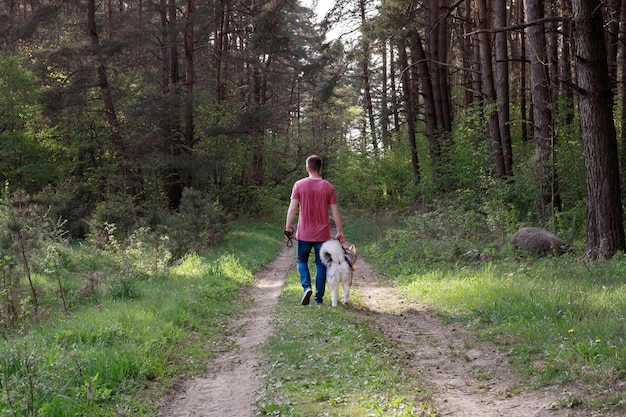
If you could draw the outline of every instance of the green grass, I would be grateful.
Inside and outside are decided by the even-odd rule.
[[[81,289],[87,276],[98,278],[96,291],[83,298],[71,297],[70,313],[62,316],[58,299],[45,306],[49,316],[34,328],[17,328],[13,334],[0,342],[0,414],[10,416],[155,416],[156,402],[176,380],[205,372],[206,360],[228,348],[228,321],[241,312],[240,289],[251,284],[255,272],[272,260],[284,242],[277,225],[237,224],[215,251],[199,256],[190,256],[155,274],[123,266],[128,259],[76,247],[58,272],[70,296]],[[456,221],[452,227],[444,211],[400,222],[395,216],[382,214],[373,219],[346,216],[347,237],[358,246],[359,253],[385,273],[384,279],[407,299],[425,304],[447,321],[461,323],[474,330],[477,338],[493,342],[510,360],[520,376],[520,386],[585,386],[585,396],[575,396],[575,406],[623,411],[626,397],[620,386],[626,374],[626,255],[617,255],[609,262],[585,263],[574,255],[543,259],[521,258],[507,244],[501,228],[489,229],[489,223]],[[355,298],[356,308],[303,307],[298,304],[302,289],[294,270],[277,306],[276,331],[265,347],[269,360],[265,385],[257,406],[263,415],[315,416],[435,416],[427,389],[416,379],[405,374],[392,340],[388,342],[358,307],[359,299]],[[58,286],[36,275],[37,288],[52,295]],[[478,261],[462,257],[471,248],[488,254],[490,261]]]
[[[55,316],[35,329],[16,334],[0,343],[0,415],[15,416],[151,416],[156,414],[156,401],[172,382],[179,378],[204,372],[206,360],[226,348],[228,331],[226,323],[243,310],[239,301],[239,289],[252,283],[256,271],[274,258],[282,243],[280,228],[272,225],[241,224],[235,226],[216,251],[199,256],[189,256],[168,269],[152,276],[123,274],[119,276],[102,276],[96,291],[66,315]],[[89,273],[117,271],[101,256],[94,258],[86,251],[74,254],[74,260],[94,268]],[[73,276],[72,286],[78,287]]]
[[[566,387],[583,383],[591,394],[584,404],[593,407],[622,410],[626,404],[626,396],[620,387],[626,372],[626,255],[619,254],[609,261],[590,263],[573,254],[552,258],[533,258],[517,253],[505,243],[496,249],[491,241],[472,241],[450,229],[438,234],[423,235],[420,218],[398,227],[396,220],[392,228],[382,231],[379,217],[374,228],[364,219],[359,219],[359,228],[350,229],[348,234],[357,244],[361,253],[374,263],[380,271],[387,271],[385,278],[407,299],[425,304],[447,321],[462,323],[476,332],[476,337],[493,343],[506,353],[528,387],[553,385]],[[475,261],[464,258],[463,253],[473,247],[490,254],[490,261]]]
[[[266,381],[259,407],[262,415],[317,416],[421,416],[431,408],[425,388],[404,372],[401,361],[396,357],[393,344],[373,328],[362,312],[356,309],[304,306],[299,305],[301,290],[297,275],[294,271],[280,298],[276,321],[277,331],[266,346],[269,363]]]

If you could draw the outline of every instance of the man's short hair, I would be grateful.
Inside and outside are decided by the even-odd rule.
[[[307,158],[306,162],[306,166],[311,170],[316,172],[320,172],[322,167],[322,160],[319,156],[315,155],[312,155]]]

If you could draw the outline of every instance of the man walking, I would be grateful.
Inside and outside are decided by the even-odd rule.
[[[322,159],[316,155],[311,155],[306,160],[306,170],[309,177],[298,180],[293,186],[290,203],[287,213],[285,229],[285,234],[289,237],[293,236],[294,230],[292,225],[298,214],[298,219],[296,236],[297,242],[297,268],[304,293],[301,301],[301,305],[308,305],[312,294],[312,288],[308,261],[311,249],[314,249],[316,270],[315,287],[315,305],[322,305],[326,282],[326,268],[321,260],[319,252],[321,246],[325,241],[330,239],[330,225],[328,207],[330,207],[337,231],[335,238],[341,243],[345,242],[341,218],[337,203],[336,194],[333,185],[321,177],[322,167]]]

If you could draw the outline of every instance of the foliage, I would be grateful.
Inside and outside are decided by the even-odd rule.
[[[481,186],[481,179],[492,176],[493,165],[489,153],[487,141],[484,140],[486,120],[487,117],[486,112],[482,107],[477,106],[468,109],[456,119],[457,125],[453,132],[453,139],[454,147],[451,156],[451,181],[455,189],[479,189]]]
[[[213,200],[199,191],[192,188],[184,189],[179,211],[172,216],[168,222],[168,227],[172,243],[171,250],[176,258],[188,253],[199,252],[216,245],[228,229],[228,221],[220,206],[219,202]]]
[[[63,242],[64,233],[61,224],[50,217],[46,208],[21,191],[9,197],[8,185],[4,191],[2,203],[0,205],[0,268],[2,272],[2,282],[0,288],[0,331],[4,334],[11,328],[22,325],[25,319],[38,321],[42,313],[41,296],[36,286],[38,269],[36,255],[46,251],[50,245],[56,242]]]
[[[414,183],[410,157],[407,151],[408,145],[398,145],[397,148],[378,157],[374,157],[349,151],[344,151],[336,157],[337,162],[331,161],[330,166],[326,164],[324,175],[336,188],[338,197],[341,206],[351,210],[394,210],[399,212],[410,211],[414,209],[418,195],[431,194],[426,185],[416,187]]]
[[[53,140],[53,129],[49,128],[45,119],[42,114],[42,107],[39,100],[43,88],[35,75],[14,56],[5,52],[0,55],[0,101],[2,105],[0,112],[0,169],[3,181],[10,180],[12,188],[30,191],[37,191],[45,185],[56,180],[59,173],[55,166],[56,156],[62,156],[63,152]]]
[[[58,206],[60,199],[55,192],[40,193],[34,196],[21,192],[11,194],[7,185],[0,203],[0,268],[2,275],[0,286],[0,332],[4,335],[20,328],[28,328],[51,312],[68,312],[76,306],[104,292],[119,300],[133,299],[139,296],[137,280],[166,273],[172,261],[180,259],[191,253],[198,253],[216,245],[228,230],[229,225],[219,206],[192,189],[185,191],[180,211],[163,217],[164,221],[153,227],[129,220],[137,210],[128,199],[99,206],[94,219],[90,222],[89,243],[76,253],[67,236],[67,226],[58,213],[64,210]],[[126,229],[119,233],[118,224],[106,220],[117,220]],[[84,250],[90,254],[85,257],[80,255]],[[104,263],[94,263],[99,256]]]

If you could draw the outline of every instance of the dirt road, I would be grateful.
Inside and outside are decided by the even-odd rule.
[[[569,391],[526,391],[519,388],[515,375],[507,364],[507,357],[488,344],[477,342],[472,333],[456,325],[446,325],[420,305],[407,303],[393,293],[393,289],[379,284],[375,272],[367,262],[359,259],[353,287],[366,305],[363,314],[371,315],[387,337],[398,344],[398,357],[404,358],[406,370],[427,383],[434,390],[434,401],[440,416],[465,417],[531,417],[592,416],[588,410],[579,414],[573,409],[559,407],[568,402]],[[234,331],[236,348],[222,355],[209,366],[210,374],[185,381],[173,394],[162,400],[159,412],[160,417],[254,417],[257,391],[263,384],[264,360],[261,348],[272,334],[271,319],[285,280],[295,266],[295,248],[284,248],[276,259],[256,275],[256,281],[246,295],[250,306],[244,318],[232,324]]]

